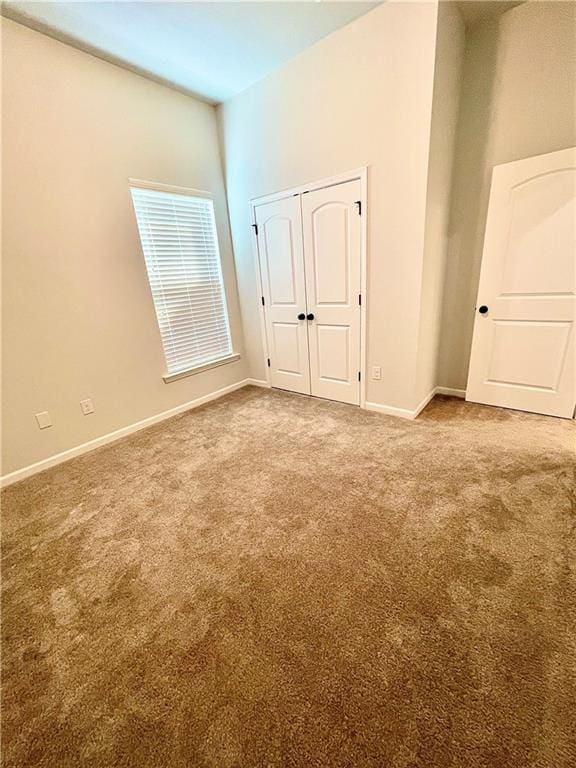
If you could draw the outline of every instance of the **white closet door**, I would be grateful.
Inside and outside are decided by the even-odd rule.
[[[467,391],[467,400],[568,418],[573,416],[576,398],[574,314],[576,290],[576,149],[567,149],[498,166],[494,169],[487,222]]]
[[[361,182],[356,180],[302,194],[302,206],[309,342],[311,393],[316,396],[358,405],[360,401],[360,312],[359,297],[361,289],[361,220],[358,202],[361,198]]]
[[[305,318],[306,304],[300,202],[299,196],[291,196],[280,200],[257,206],[255,210],[258,230],[258,243],[261,277],[265,302],[265,320],[272,386],[310,395],[308,336],[307,322]]]

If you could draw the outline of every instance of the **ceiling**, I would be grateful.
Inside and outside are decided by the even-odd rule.
[[[377,6],[379,2],[163,2],[91,2],[75,0],[76,2],[4,2],[1,9],[4,15],[103,58],[216,103],[233,96],[322,38]]]

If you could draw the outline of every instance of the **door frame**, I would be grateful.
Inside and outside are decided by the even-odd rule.
[[[256,215],[255,210],[258,206],[285,198],[352,181],[359,180],[361,184],[360,196],[362,209],[361,220],[361,239],[360,258],[361,292],[362,300],[360,306],[360,408],[366,408],[366,358],[367,354],[366,345],[368,293],[367,280],[367,233],[368,207],[367,203],[368,181],[368,166],[364,166],[357,169],[341,173],[334,176],[303,184],[277,192],[253,198],[250,202],[250,222],[253,228],[256,223]],[[267,361],[269,357],[268,341],[265,322],[265,309],[262,304],[263,288],[257,235],[253,234],[252,243],[253,256],[257,278],[258,300],[261,333],[263,344],[263,359],[267,385],[271,387],[271,377]]]

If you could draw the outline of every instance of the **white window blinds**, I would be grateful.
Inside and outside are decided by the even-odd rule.
[[[175,375],[233,355],[223,283],[212,200],[208,198],[191,196],[131,186],[131,191],[142,247],[165,355],[168,375]]]

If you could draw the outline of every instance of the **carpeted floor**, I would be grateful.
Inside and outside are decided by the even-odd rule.
[[[576,764],[576,711],[574,423],[437,398],[414,423],[324,401],[249,388],[6,489],[3,495],[3,767],[137,768],[567,768]]]

